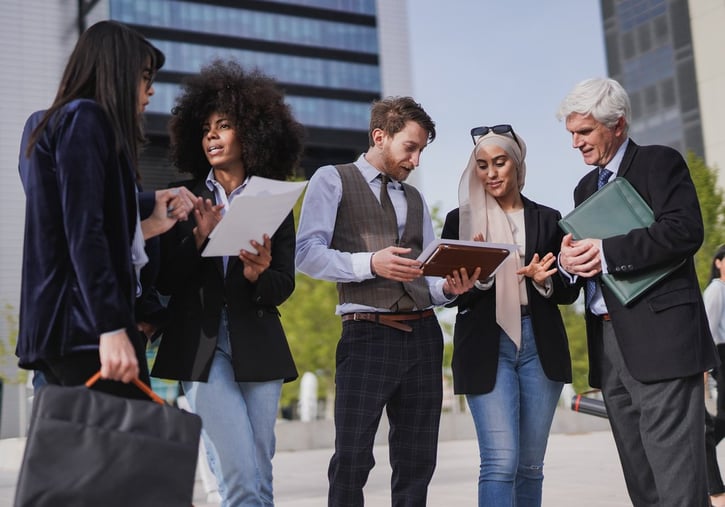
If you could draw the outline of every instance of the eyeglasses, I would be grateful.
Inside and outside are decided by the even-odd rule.
[[[486,135],[490,132],[501,135],[501,134],[510,133],[516,143],[520,146],[519,141],[511,125],[509,124],[501,124],[490,127],[484,126],[475,127],[471,129],[470,134],[475,145],[479,138]]]
[[[142,72],[142,78],[144,82],[147,91],[153,86],[154,82],[156,76],[154,71],[149,68],[144,68]]]

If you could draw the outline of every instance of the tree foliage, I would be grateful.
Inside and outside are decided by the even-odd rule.
[[[719,245],[725,241],[725,228],[723,220],[725,216],[725,207],[723,203],[723,190],[717,185],[718,173],[717,168],[712,168],[706,165],[704,160],[692,152],[689,152],[687,158],[690,173],[696,188],[702,214],[705,232],[703,245],[695,256],[696,269],[701,289],[704,289],[709,282],[712,258]]]
[[[335,368],[335,355],[336,345],[341,333],[341,319],[335,315],[335,306],[337,302],[337,292],[334,283],[313,279],[299,272],[296,276],[296,288],[294,293],[280,308],[283,324],[300,376],[307,371],[317,374],[318,380],[318,396],[325,397],[332,391]],[[290,404],[299,399],[299,377],[296,381],[286,384],[283,389],[281,407]]]
[[[577,392],[585,391],[589,389],[588,376],[589,367],[585,323],[583,312],[583,305],[578,302],[572,305],[560,306],[560,309],[567,333],[572,363],[572,385]]]

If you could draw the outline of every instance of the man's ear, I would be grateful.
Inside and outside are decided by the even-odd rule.
[[[379,128],[377,128],[372,131],[371,136],[375,147],[380,148],[382,147],[383,142],[386,135],[384,131]]]

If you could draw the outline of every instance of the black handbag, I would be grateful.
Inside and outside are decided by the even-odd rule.
[[[168,405],[137,378],[134,383],[157,403],[128,399],[88,389],[100,377],[99,372],[83,386],[67,387],[48,385],[40,389],[34,398],[30,426],[15,495],[14,507],[81,507],[85,506],[124,507],[189,507],[192,503],[201,424],[199,416]]]

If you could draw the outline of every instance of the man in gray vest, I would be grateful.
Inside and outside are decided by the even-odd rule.
[[[419,104],[409,97],[391,97],[372,104],[368,151],[351,164],[320,167],[311,179],[304,199],[297,238],[296,268],[312,277],[337,282],[339,298],[336,313],[342,317],[343,330],[336,352],[335,451],[329,466],[329,506],[363,506],[363,487],[374,464],[373,441],[385,406],[390,424],[389,447],[392,470],[392,506],[425,506],[428,486],[435,467],[442,394],[442,332],[431,307],[445,303],[470,289],[480,273],[455,272],[445,278],[424,278],[417,257],[435,235],[426,202],[415,188],[403,182],[418,165],[422,151],[435,137],[435,124]]]

